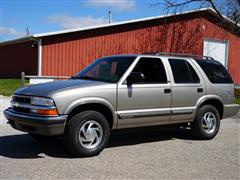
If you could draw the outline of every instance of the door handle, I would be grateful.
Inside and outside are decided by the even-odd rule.
[[[203,88],[197,88],[197,93],[202,93],[203,92]]]
[[[167,93],[171,93],[171,89],[164,89],[164,93],[167,94]]]

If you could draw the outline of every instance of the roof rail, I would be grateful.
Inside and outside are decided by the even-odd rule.
[[[195,58],[199,58],[207,60],[213,60],[215,59],[209,56],[194,55],[190,54],[176,53],[162,52],[158,52],[156,53],[145,53],[148,54],[162,55],[165,56],[177,56],[186,57]]]

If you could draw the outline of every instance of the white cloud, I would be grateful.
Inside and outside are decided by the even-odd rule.
[[[98,25],[107,23],[108,21],[105,17],[94,18],[90,16],[82,17],[77,17],[71,16],[64,14],[55,14],[57,15],[53,15],[49,16],[46,18],[49,23],[52,23],[60,25],[62,29],[74,28],[85,27],[94,25]]]
[[[0,27],[0,33],[1,35],[12,36],[21,36],[25,34],[22,32],[17,31],[15,28],[9,27]]]
[[[88,5],[93,6],[100,7],[104,7],[111,8],[122,11],[131,10],[135,8],[135,1],[133,0],[88,0]]]

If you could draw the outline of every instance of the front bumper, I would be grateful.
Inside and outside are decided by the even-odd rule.
[[[4,111],[4,115],[8,120],[9,124],[14,128],[21,131],[37,134],[49,136],[59,135],[64,133],[65,123],[67,119],[67,115],[53,116],[54,117],[46,116],[34,116],[16,113],[9,108]]]

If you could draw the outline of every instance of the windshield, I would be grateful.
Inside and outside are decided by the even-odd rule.
[[[111,82],[111,83],[116,82],[121,78],[124,73],[132,63],[136,57],[132,56],[125,56],[123,57],[107,57],[99,59],[94,62],[88,66],[80,72],[73,77],[73,79],[85,79],[94,80],[98,81]]]

